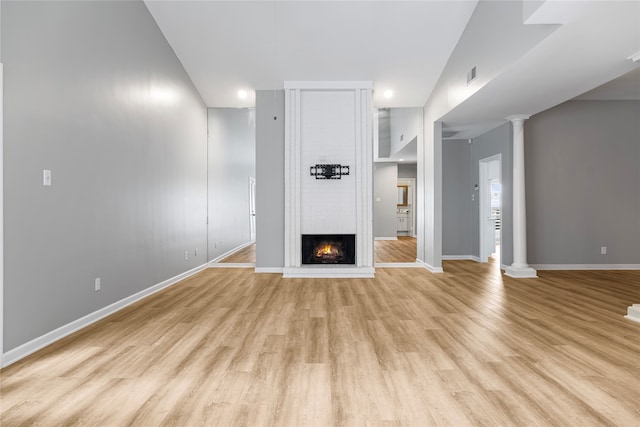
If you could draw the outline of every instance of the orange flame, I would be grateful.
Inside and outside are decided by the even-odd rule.
[[[332,245],[328,243],[326,243],[316,249],[316,257],[320,257],[329,255],[334,256],[339,254],[338,248],[337,248]]]

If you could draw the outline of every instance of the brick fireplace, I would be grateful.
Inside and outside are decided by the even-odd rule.
[[[374,277],[373,261],[372,192],[373,163],[372,82],[285,82],[285,256],[284,277]],[[328,240],[335,240],[334,246],[310,258],[314,246],[322,246],[323,242],[329,244]],[[353,252],[346,257],[345,251]]]

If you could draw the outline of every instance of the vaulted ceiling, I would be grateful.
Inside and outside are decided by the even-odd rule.
[[[253,105],[252,90],[281,89],[283,81],[374,81],[374,105],[381,107],[413,106],[422,107],[438,79],[473,11],[478,0],[464,1],[147,1],[146,5],[179,58],[209,107],[239,107]],[[236,94],[242,89],[249,91],[248,99],[240,100]],[[383,92],[389,88],[395,93],[391,99],[384,98]]]
[[[374,106],[379,107],[423,107],[430,97],[440,97],[449,105],[440,118],[451,138],[471,138],[504,122],[506,116],[517,113],[534,114],[582,94],[624,75],[623,80],[604,86],[578,99],[638,99],[640,87],[639,63],[627,59],[640,51],[640,4],[639,0],[605,1],[510,0],[388,1],[306,1],[302,0],[274,1],[168,1],[145,0],[147,7],[209,107],[246,107],[255,105],[255,90],[282,89],[283,80],[324,81],[369,80],[374,82]],[[479,79],[474,85],[466,85],[466,72],[477,62]],[[243,100],[237,96],[239,90],[247,90],[248,96]],[[382,95],[389,88],[395,95],[388,99]]]

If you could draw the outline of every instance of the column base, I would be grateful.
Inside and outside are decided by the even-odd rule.
[[[505,271],[505,275],[514,278],[537,278],[537,271],[529,266],[524,267],[520,267],[508,266]]]
[[[628,307],[628,314],[624,317],[626,318],[633,321],[640,322],[640,304],[632,304],[634,305]]]

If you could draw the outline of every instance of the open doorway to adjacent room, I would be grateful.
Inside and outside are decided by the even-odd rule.
[[[416,217],[417,147],[423,136],[423,113],[421,108],[380,108],[374,112],[374,256],[375,266],[406,266],[415,265],[417,256]]]
[[[208,108],[208,222],[208,260],[210,266],[228,267],[232,265],[240,267],[255,267],[256,212],[255,205],[256,192],[255,123],[255,108]]]
[[[479,217],[480,227],[480,262],[488,262],[491,257],[500,267],[502,215],[501,156],[502,155],[499,154],[479,160],[479,173],[480,213]]]

